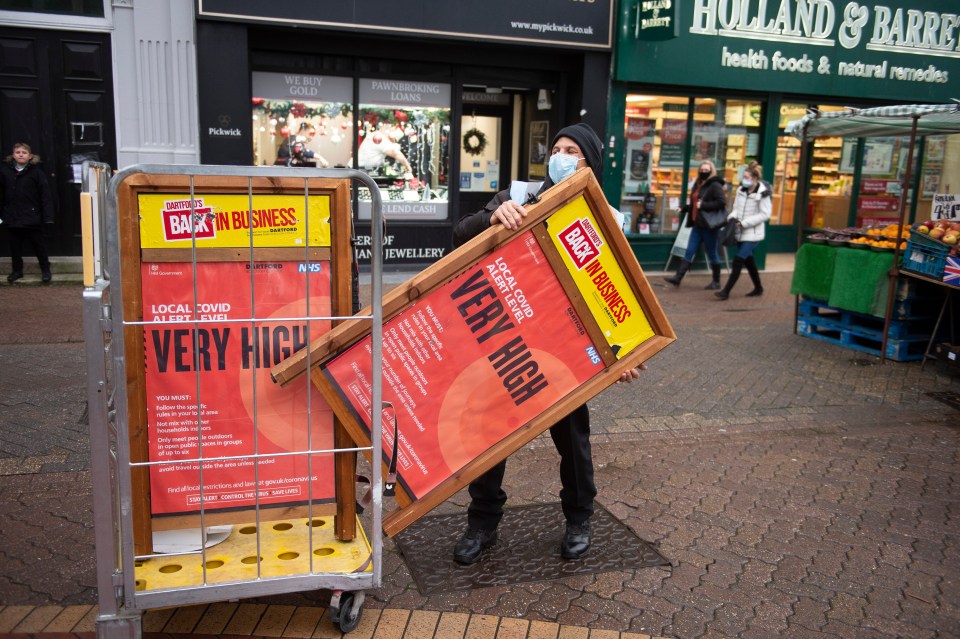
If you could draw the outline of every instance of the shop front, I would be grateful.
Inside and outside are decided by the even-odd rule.
[[[114,121],[114,71],[111,67],[113,17],[101,1],[87,0],[79,3],[51,2],[0,2],[0,159],[10,156],[15,142],[29,145],[47,179],[54,203],[55,222],[46,233],[47,248],[51,255],[79,255],[81,251],[80,205],[81,165],[86,160],[115,164],[118,144]],[[0,258],[10,254],[8,225],[0,224]],[[28,268],[37,264],[28,248]]]
[[[197,22],[201,162],[205,163],[357,168],[370,174],[381,188],[387,225],[385,266],[420,267],[436,261],[452,248],[452,228],[462,215],[473,212],[513,180],[542,180],[550,137],[571,118],[583,119],[602,132],[605,128],[607,87],[615,3],[611,0],[582,3],[554,1],[524,8],[503,0],[450,4],[434,0],[419,0],[416,10],[383,12],[367,0],[340,3],[320,15],[291,0],[271,3],[199,0]],[[358,229],[357,246],[362,263],[369,259],[370,195],[362,193],[353,205]]]
[[[686,201],[690,183],[702,161],[713,161],[733,195],[748,162],[758,161],[773,189],[773,211],[765,241],[758,249],[758,263],[769,252],[795,251],[798,226],[840,228],[883,224],[898,217],[900,192],[907,187],[910,207],[915,216],[926,217],[936,194],[960,191],[960,174],[951,159],[960,151],[958,136],[926,136],[917,147],[910,183],[906,185],[909,133],[879,138],[838,137],[817,139],[803,155],[800,141],[784,134],[785,125],[812,110],[833,111],[845,108],[915,103],[945,103],[956,97],[950,82],[960,74],[960,19],[934,0],[886,0],[882,3],[839,0],[686,0],[629,0],[620,4],[608,123],[611,151],[605,170],[605,192],[630,218],[628,236],[643,267],[662,268],[676,252],[677,232],[684,220],[677,211]]]

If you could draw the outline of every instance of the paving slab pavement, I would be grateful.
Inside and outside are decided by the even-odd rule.
[[[367,608],[404,629],[415,629],[412,611],[432,614],[434,636],[444,636],[439,622],[490,617],[506,633],[513,619],[527,622],[526,630],[550,628],[554,636],[776,637],[960,637],[960,497],[960,411],[925,395],[934,391],[960,393],[960,371],[941,362],[879,363],[880,358],[792,334],[794,300],[788,271],[764,273],[765,296],[745,299],[746,284],[724,303],[702,289],[707,275],[692,273],[678,290],[659,285],[659,276],[649,274],[679,340],[654,358],[638,383],[615,385],[590,402],[600,503],[674,562],[670,568],[606,573],[546,582],[421,596],[392,541],[385,542],[383,587],[367,593]],[[96,604],[88,444],[85,421],[85,354],[80,321],[80,286],[0,286],[0,487],[0,634],[5,613],[72,610]],[[543,436],[510,457],[505,487],[515,505],[558,500],[557,454]],[[318,605],[317,592],[258,598],[263,610],[307,610]],[[463,513],[468,497],[461,492],[436,510]],[[152,612],[150,630],[171,629]]]

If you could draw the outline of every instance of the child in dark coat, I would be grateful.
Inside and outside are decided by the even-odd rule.
[[[9,230],[12,262],[12,270],[6,279],[11,283],[23,277],[23,255],[25,246],[29,244],[37,257],[41,268],[43,282],[50,282],[52,278],[44,234],[44,226],[54,224],[54,205],[47,179],[38,166],[39,158],[33,155],[30,146],[24,143],[15,143],[11,153],[0,167],[0,221]]]

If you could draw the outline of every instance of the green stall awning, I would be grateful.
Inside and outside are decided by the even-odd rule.
[[[785,130],[787,134],[804,141],[812,140],[818,137],[863,137],[909,135],[916,123],[916,135],[931,135],[960,133],[960,104],[935,104],[931,105],[911,105],[889,106],[861,109],[849,109],[838,111],[809,113],[802,118],[788,123]]]

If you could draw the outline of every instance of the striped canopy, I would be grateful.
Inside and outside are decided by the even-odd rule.
[[[825,136],[858,137],[909,135],[915,123],[917,135],[928,135],[960,133],[960,104],[937,104],[933,105],[913,105],[889,106],[861,109],[850,109],[838,111],[809,113],[799,120],[790,121],[785,128],[786,133],[803,141]]]

